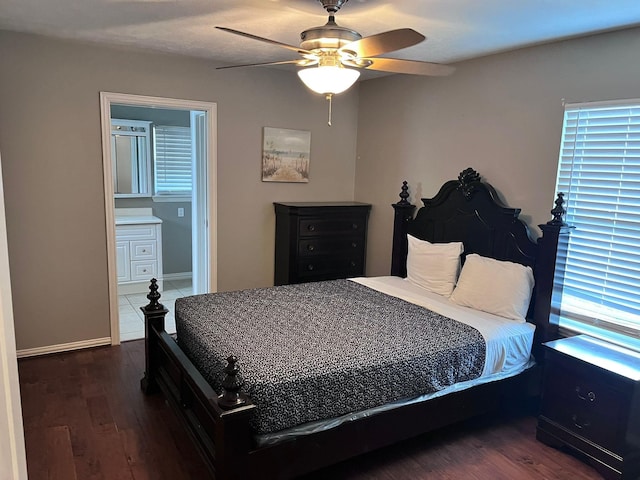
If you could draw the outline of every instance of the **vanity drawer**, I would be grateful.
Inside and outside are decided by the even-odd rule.
[[[156,277],[158,272],[157,263],[156,261],[131,261],[131,281],[148,281],[152,278]]]
[[[155,260],[157,257],[157,242],[153,241],[130,241],[131,249],[131,260]]]
[[[127,240],[156,239],[156,226],[152,224],[147,225],[143,224],[138,224],[136,225],[118,225],[116,228],[116,238],[118,241]]]

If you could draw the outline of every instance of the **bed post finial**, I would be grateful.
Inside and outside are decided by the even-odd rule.
[[[150,283],[148,295],[149,304],[141,308],[145,318],[145,370],[143,379],[141,381],[141,387],[144,392],[148,394],[152,393],[158,390],[158,386],[155,378],[157,367],[152,360],[156,354],[158,347],[157,335],[164,330],[164,320],[168,310],[158,301],[161,296],[158,290],[157,280],[153,278]]]
[[[402,277],[406,277],[406,261],[408,248],[407,243],[407,229],[409,222],[413,217],[415,206],[408,202],[408,181],[403,181],[400,194],[401,201],[391,205],[394,209],[394,217],[392,254],[391,275]]]
[[[401,191],[399,195],[401,199],[396,205],[410,205],[410,204],[407,199],[408,199],[409,195],[408,190],[408,183],[405,179],[402,184]]]
[[[153,277],[150,282],[149,290],[151,291],[146,296],[149,300],[149,304],[143,308],[148,311],[160,310],[164,310],[164,306],[157,301],[160,299],[161,295],[158,291],[159,288],[157,284],[157,280]]]
[[[225,375],[222,381],[223,394],[218,397],[218,403],[221,408],[225,409],[231,409],[248,404],[248,397],[239,391],[243,385],[245,383],[239,375],[239,368],[237,365],[237,358],[232,355],[227,358],[227,364],[223,371],[224,371]]]
[[[549,223],[553,225],[565,225],[565,222],[563,220],[563,216],[565,215],[566,211],[563,205],[565,203],[564,198],[564,193],[559,192],[555,201],[555,207],[549,212],[552,214],[553,218]]]
[[[550,211],[553,217],[549,222],[539,225],[543,235],[538,240],[539,249],[536,270],[536,287],[537,291],[534,309],[534,315],[536,319],[536,335],[541,341],[535,344],[559,338],[558,330],[559,324],[558,307],[560,300],[564,278],[569,238],[571,232],[574,227],[565,223],[562,218],[565,213],[563,193],[558,193],[555,203],[555,207]]]

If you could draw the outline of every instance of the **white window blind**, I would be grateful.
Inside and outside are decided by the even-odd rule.
[[[632,104],[593,104],[567,105],[565,112],[556,191],[565,193],[567,223],[576,227],[569,239],[560,309],[560,325],[571,327],[590,326],[637,337],[640,332],[640,101]]]
[[[192,187],[192,157],[191,132],[189,127],[167,126],[155,125],[154,130],[154,183],[155,195],[191,195]]]

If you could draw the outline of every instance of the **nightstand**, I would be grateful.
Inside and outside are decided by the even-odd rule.
[[[545,343],[545,369],[541,413],[539,417],[536,436],[538,440],[555,447],[566,446],[583,454],[594,467],[607,479],[640,479],[640,354],[584,335],[580,335]]]

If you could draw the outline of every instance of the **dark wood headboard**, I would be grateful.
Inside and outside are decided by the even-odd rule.
[[[423,205],[414,217],[415,206],[406,201],[409,197],[407,182],[403,183],[400,201],[393,205],[395,212],[391,275],[406,277],[407,234],[434,243],[459,241],[464,243],[463,257],[471,253],[502,260],[515,262],[532,267],[536,282],[527,320],[537,325],[538,342],[550,340],[557,337],[557,321],[550,320],[550,308],[553,294],[553,280],[557,265],[557,253],[559,242],[568,235],[568,229],[562,221],[562,203],[557,201],[553,211],[553,220],[540,226],[544,234],[536,241],[531,239],[527,225],[519,219],[520,209],[507,207],[501,203],[495,190],[491,185],[482,181],[479,174],[470,167],[461,172],[457,180],[446,181],[434,198],[422,198]]]

